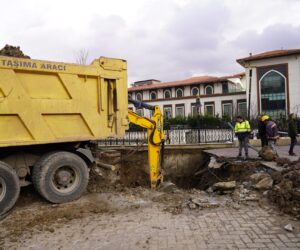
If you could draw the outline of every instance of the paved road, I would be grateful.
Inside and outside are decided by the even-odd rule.
[[[236,157],[238,153],[238,149],[236,148],[226,148],[222,149],[218,149],[206,150],[204,151],[218,156],[231,157]],[[297,156],[289,156],[288,152],[289,150],[289,146],[278,146],[277,149],[279,156],[282,157],[288,158],[291,160],[297,160],[300,156],[300,146],[298,145],[296,145],[294,149],[294,153],[295,152]],[[252,158],[258,158],[258,153],[250,148],[249,149],[249,157]]]
[[[109,250],[122,249],[126,250],[139,249],[159,250],[172,249],[189,250],[208,249],[300,249],[300,222],[288,216],[280,216],[273,210],[260,207],[258,203],[251,203],[247,205],[242,205],[238,210],[229,206],[199,210],[192,210],[186,209],[178,214],[173,214],[167,211],[167,204],[152,201],[145,196],[134,195],[134,189],[131,195],[121,194],[109,194],[117,199],[127,200],[129,209],[122,209],[113,213],[93,214],[79,219],[75,218],[62,224],[59,220],[51,226],[56,229],[51,232],[30,229],[13,242],[6,241],[2,249],[102,249]],[[293,232],[288,232],[282,227],[290,222],[295,228]],[[35,210],[30,206],[26,208],[29,213]],[[151,196],[153,191],[148,191],[147,196]],[[228,196],[222,196],[221,199],[229,199]],[[94,194],[92,200],[98,199]],[[139,205],[133,208],[132,204]],[[99,194],[99,199],[104,197]],[[76,209],[76,202],[73,206]],[[27,219],[29,224],[31,219]]]

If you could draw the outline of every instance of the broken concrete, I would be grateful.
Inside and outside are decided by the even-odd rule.
[[[214,189],[219,190],[223,190],[221,191],[227,190],[231,190],[235,188],[236,186],[236,181],[230,181],[228,182],[219,182],[214,184],[213,187]]]
[[[257,183],[263,179],[271,176],[267,173],[265,172],[260,172],[258,173],[253,174],[250,176],[250,180],[255,183]]]
[[[273,184],[273,179],[269,176],[267,177],[266,177],[259,181],[254,187],[259,190],[268,190],[272,188]]]
[[[284,226],[284,229],[290,232],[294,232],[292,231],[294,230],[292,225],[290,224],[286,224],[288,225]]]

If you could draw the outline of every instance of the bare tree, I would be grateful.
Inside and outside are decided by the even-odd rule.
[[[76,54],[76,63],[80,64],[85,65],[87,64],[88,52],[86,49],[80,49]]]

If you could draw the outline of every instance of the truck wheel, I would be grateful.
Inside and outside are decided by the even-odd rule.
[[[17,174],[13,168],[7,164],[3,162],[0,162],[0,217],[8,212],[15,204],[19,196],[20,190],[19,179]]]
[[[34,185],[36,189],[44,198],[53,203],[62,203],[71,201],[79,198],[86,189],[88,183],[89,175],[89,171],[87,166],[83,159],[73,153],[60,151],[61,152],[53,152],[45,155],[37,162],[33,168],[32,179]]]

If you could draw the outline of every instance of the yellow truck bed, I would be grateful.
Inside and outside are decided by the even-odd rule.
[[[82,65],[17,58],[0,56],[0,147],[54,143],[61,142],[69,142],[95,140],[111,136],[116,137],[122,137],[128,127],[127,72],[127,65],[125,60],[106,58],[102,57],[93,61],[91,65],[86,66]]]

